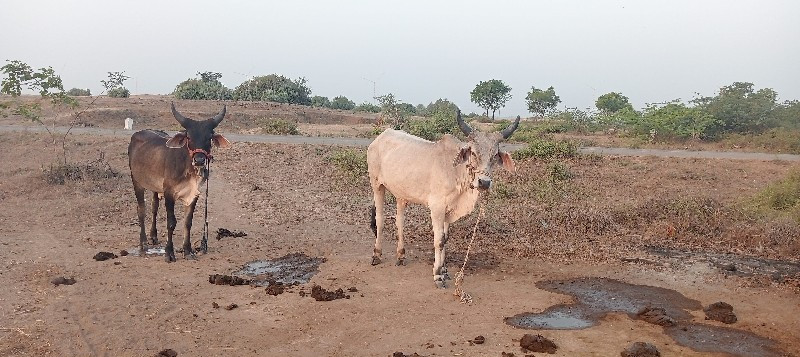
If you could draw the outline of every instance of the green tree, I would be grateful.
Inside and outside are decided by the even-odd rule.
[[[267,101],[283,103],[306,105],[311,105],[310,95],[312,90],[306,85],[306,79],[301,77],[294,81],[280,75],[274,74],[255,77],[239,85],[234,91],[233,95],[235,100]]]
[[[72,96],[91,96],[91,92],[90,89],[86,89],[72,88],[66,92],[67,95]]]
[[[402,129],[406,124],[409,113],[405,111],[406,107],[391,93],[381,96],[375,98],[379,103],[381,107],[381,121],[389,123],[394,129]]]
[[[446,99],[439,98],[434,102],[429,103],[426,109],[427,116],[431,116],[438,112],[450,112],[454,113],[458,110],[458,106]]]
[[[596,101],[595,105],[597,109],[605,113],[614,113],[625,108],[633,109],[631,104],[629,102],[629,98],[617,92],[612,92],[601,95]]]
[[[334,97],[331,101],[331,108],[334,109],[347,110],[351,110],[355,108],[355,103],[346,97],[344,96],[336,96],[338,97]]]
[[[717,119],[717,124],[713,130],[713,135],[732,132],[741,133],[758,133],[768,129],[773,110],[777,108],[777,94],[773,89],[765,88],[755,91],[751,82],[735,82],[732,84],[721,88],[718,95],[714,97],[701,97],[692,101],[697,106]]]
[[[217,72],[197,72],[200,79],[194,78],[188,79],[178,84],[172,94],[178,99],[207,100],[228,100],[233,99],[232,91],[220,82],[221,74]]]
[[[313,96],[311,99],[311,106],[314,107],[318,107],[329,108],[331,107],[331,103],[328,97],[322,96]]]
[[[488,81],[480,81],[470,93],[471,95],[471,101],[486,110],[487,117],[490,109],[492,112],[492,120],[494,120],[495,112],[504,106],[512,97],[510,93],[511,88],[502,82],[501,80],[492,79]]]
[[[555,92],[554,87],[550,86],[547,90],[543,90],[532,87],[530,92],[526,95],[526,100],[529,112],[543,116],[548,113],[552,112],[561,101],[559,96]]]
[[[639,122],[634,125],[634,130],[641,135],[649,135],[663,139],[702,139],[708,137],[712,128],[716,123],[716,119],[704,111],[697,107],[688,107],[677,99],[666,104],[650,104],[643,112]]]

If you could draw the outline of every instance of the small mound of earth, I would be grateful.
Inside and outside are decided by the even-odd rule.
[[[480,335],[477,336],[471,340],[468,341],[470,345],[477,344],[484,344],[486,339],[485,338],[484,336]]]
[[[130,253],[126,250],[121,250],[119,255],[124,257],[125,256],[126,256]]]
[[[209,282],[216,285],[228,285],[232,286],[239,285],[249,285],[251,281],[250,280],[235,276],[219,274],[213,274],[209,276]]]
[[[103,261],[111,259],[115,259],[119,257],[114,253],[110,252],[101,251],[94,255],[93,259],[97,261]]]
[[[235,238],[248,236],[245,232],[241,231],[231,231],[225,228],[218,228],[217,233],[216,240],[220,240],[225,237],[233,237]]]
[[[330,301],[344,298],[349,300],[350,296],[345,294],[342,288],[340,288],[334,291],[329,291],[315,284],[312,288],[311,296],[317,301]]]
[[[76,283],[76,280],[73,278],[58,277],[51,279],[51,281],[50,282],[56,286],[63,285],[72,285]]]
[[[229,311],[234,309],[239,307],[238,306],[238,305],[234,303],[232,303],[224,307],[224,309]]]
[[[541,335],[525,334],[520,341],[520,347],[526,350],[533,352],[541,352],[550,354],[554,354],[558,348],[556,344],[550,340]]]
[[[620,355],[622,357],[660,357],[661,355],[655,346],[649,343],[641,342],[636,342],[621,352]]]
[[[269,295],[276,296],[284,293],[285,291],[285,287],[283,284],[279,283],[269,285],[266,289],[266,293]]]
[[[392,355],[392,357],[424,357],[415,352],[415,353],[407,355],[402,352],[397,351],[399,352],[394,352]]]
[[[643,308],[636,314],[636,318],[643,320],[649,323],[666,327],[672,327],[678,324],[674,319],[667,315],[665,308],[647,306]]]
[[[731,324],[737,322],[737,317],[733,312],[733,308],[730,304],[723,302],[716,302],[704,308],[705,315],[706,315],[705,319],[709,320],[713,320],[722,322],[726,324]]]
[[[164,349],[154,356],[159,357],[177,357],[178,355],[179,354],[175,351],[171,349]]]

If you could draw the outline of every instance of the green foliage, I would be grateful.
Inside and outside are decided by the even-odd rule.
[[[398,100],[395,97],[392,93],[390,93],[376,98],[380,104],[381,108],[381,121],[386,122],[395,129],[401,129],[406,126],[407,120],[409,113],[405,111],[406,107]]]
[[[200,76],[201,81],[206,82],[218,82],[222,78],[222,74],[218,72],[211,72],[207,71],[205,72],[198,72],[197,75]]]
[[[721,88],[718,95],[714,97],[703,97],[692,100],[695,105],[718,120],[709,133],[713,136],[724,133],[757,133],[768,129],[771,119],[772,112],[777,106],[777,93],[768,87],[754,92],[753,83],[743,82],[734,82],[733,84]]]
[[[212,72],[204,72],[198,74],[209,76],[205,79],[217,78],[214,80],[196,79],[188,79],[177,85],[172,94],[178,99],[203,100],[228,100],[233,99],[232,91],[221,83],[216,76],[220,73],[212,73],[213,75],[208,74]]]
[[[780,127],[796,129],[800,129],[800,101],[796,100],[792,100],[790,101],[786,101],[778,105],[772,110],[769,126],[773,127]]]
[[[708,137],[710,129],[716,124],[715,118],[697,107],[689,107],[677,101],[673,101],[663,105],[649,105],[644,111],[638,122],[633,123],[633,133],[641,136],[648,135],[654,140],[669,140],[702,139]]]
[[[378,106],[374,104],[368,102],[364,102],[355,107],[354,109],[357,113],[358,112],[379,113],[381,111],[381,107]]]
[[[403,129],[411,134],[430,141],[436,141],[440,139],[442,135],[447,134],[458,136],[462,135],[458,126],[456,118],[456,112],[443,108],[436,112],[429,118],[409,121]]]
[[[561,101],[559,97],[555,93],[554,87],[550,86],[547,90],[543,90],[532,87],[530,93],[529,91],[526,97],[526,103],[527,103],[529,112],[543,116],[548,113],[553,111]]]
[[[569,170],[567,166],[561,162],[555,161],[548,164],[548,170],[551,181],[554,183],[567,181],[573,177],[573,174]]]
[[[501,199],[509,199],[513,198],[517,196],[517,194],[512,186],[503,183],[496,180],[492,183],[492,193],[494,197]]]
[[[505,103],[509,101],[512,97],[510,93],[511,87],[508,86],[500,80],[493,79],[485,82],[481,80],[470,93],[472,102],[485,109],[488,117],[488,111],[491,110],[493,120],[497,110],[505,106]]]
[[[331,106],[331,102],[328,97],[322,96],[313,96],[311,99],[311,106],[314,107],[330,108]]]
[[[334,109],[347,110],[351,110],[355,108],[355,103],[344,96],[336,96],[338,97],[334,97],[331,101],[331,108]]]
[[[306,84],[306,79],[301,77],[294,81],[280,75],[274,74],[255,77],[239,85],[234,91],[233,95],[235,100],[266,101],[294,104],[307,105],[311,104],[310,94],[311,90]]]
[[[263,131],[268,134],[277,135],[300,135],[298,128],[296,123],[289,121],[281,119],[270,119],[268,120],[262,120],[260,124]]]
[[[0,71],[4,73],[5,77],[0,84],[0,94],[6,94],[15,97],[20,96],[23,85],[31,90],[38,91],[41,97],[49,99],[52,105],[65,105],[71,108],[77,107],[78,102],[64,91],[62,79],[57,75],[51,67],[41,68],[35,71],[28,65],[20,61],[7,61],[8,63],[0,68]],[[39,104],[21,104],[15,109],[15,113],[33,121],[41,123],[41,108]]]
[[[431,116],[437,113],[443,112],[446,113],[448,112],[455,113],[459,110],[458,106],[446,99],[439,98],[434,102],[428,104],[428,105],[425,109],[421,111],[418,109],[416,114],[423,116]]]
[[[91,93],[90,89],[85,89],[73,88],[67,91],[66,90],[66,95],[73,96],[91,96]]]
[[[113,89],[122,88],[124,89],[123,84],[127,80],[131,78],[127,76],[122,72],[108,72],[108,80],[101,80],[101,83],[106,91],[111,97],[110,93]],[[118,90],[118,94],[121,94],[123,92]],[[125,97],[129,97],[129,93]],[[127,92],[127,89],[124,90]]]
[[[593,124],[595,124],[596,118],[591,113],[575,108],[567,108],[553,116],[554,123],[562,122],[562,125],[553,124],[553,130],[557,130],[566,129],[563,131],[575,130],[582,133],[593,131]]]
[[[629,98],[617,92],[611,92],[602,95],[596,100],[595,105],[597,108],[599,110],[606,113],[614,113],[618,111],[626,108],[633,109],[629,102]]]
[[[124,87],[118,87],[112,89],[108,91],[107,95],[110,97],[115,98],[127,98],[131,95],[128,89]]]
[[[786,178],[780,180],[769,185],[759,192],[753,199],[753,203],[756,209],[767,212],[776,213],[784,215],[788,215],[798,222],[800,222],[800,170],[795,169],[789,172]]]
[[[578,153],[577,146],[574,142],[564,140],[556,141],[539,139],[535,139],[529,142],[528,147],[516,151],[512,153],[513,159],[520,160],[528,158],[545,159],[559,159],[575,157]]]
[[[366,177],[367,175],[367,167],[366,152],[358,150],[348,149],[345,149],[335,152],[328,156],[327,161],[331,163],[339,169],[344,174],[353,178]]]

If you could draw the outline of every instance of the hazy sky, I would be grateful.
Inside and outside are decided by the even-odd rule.
[[[480,80],[500,79],[513,88],[511,101],[500,112],[500,116],[528,115],[524,98],[531,87],[544,88],[554,86],[563,106],[587,108],[599,95],[612,91],[622,92],[639,108],[646,103],[677,99],[690,100],[697,92],[712,96],[720,87],[736,81],[754,82],[756,88],[773,87],[782,100],[800,98],[800,1],[600,0],[506,1],[135,1],[1,0],[0,5],[0,60],[21,60],[36,68],[51,66],[62,76],[66,88],[89,88],[96,94],[109,71],[123,71],[132,78],[125,85],[135,94],[168,94],[177,84],[201,71],[222,72],[222,82],[231,89],[252,76],[276,73],[292,78],[305,77],[314,95],[331,96],[344,95],[357,103],[372,100],[374,81],[377,94],[394,93],[399,99],[416,105],[447,97],[466,111],[483,111],[470,101],[469,93]]]

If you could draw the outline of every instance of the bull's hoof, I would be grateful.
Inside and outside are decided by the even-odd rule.
[[[150,242],[151,245],[155,246],[159,244],[159,242],[157,238],[155,237],[151,237]]]
[[[405,259],[403,258],[398,258],[396,262],[396,266],[405,266]]]
[[[445,289],[447,288],[447,284],[446,283],[441,275],[436,275],[438,276],[434,276],[434,282],[437,288],[441,289]]]
[[[373,256],[372,258],[371,265],[375,266],[376,265],[380,264],[381,262],[380,258],[376,256]]]
[[[170,255],[169,254],[165,255],[165,261],[168,263],[176,262],[176,259],[174,255]]]

